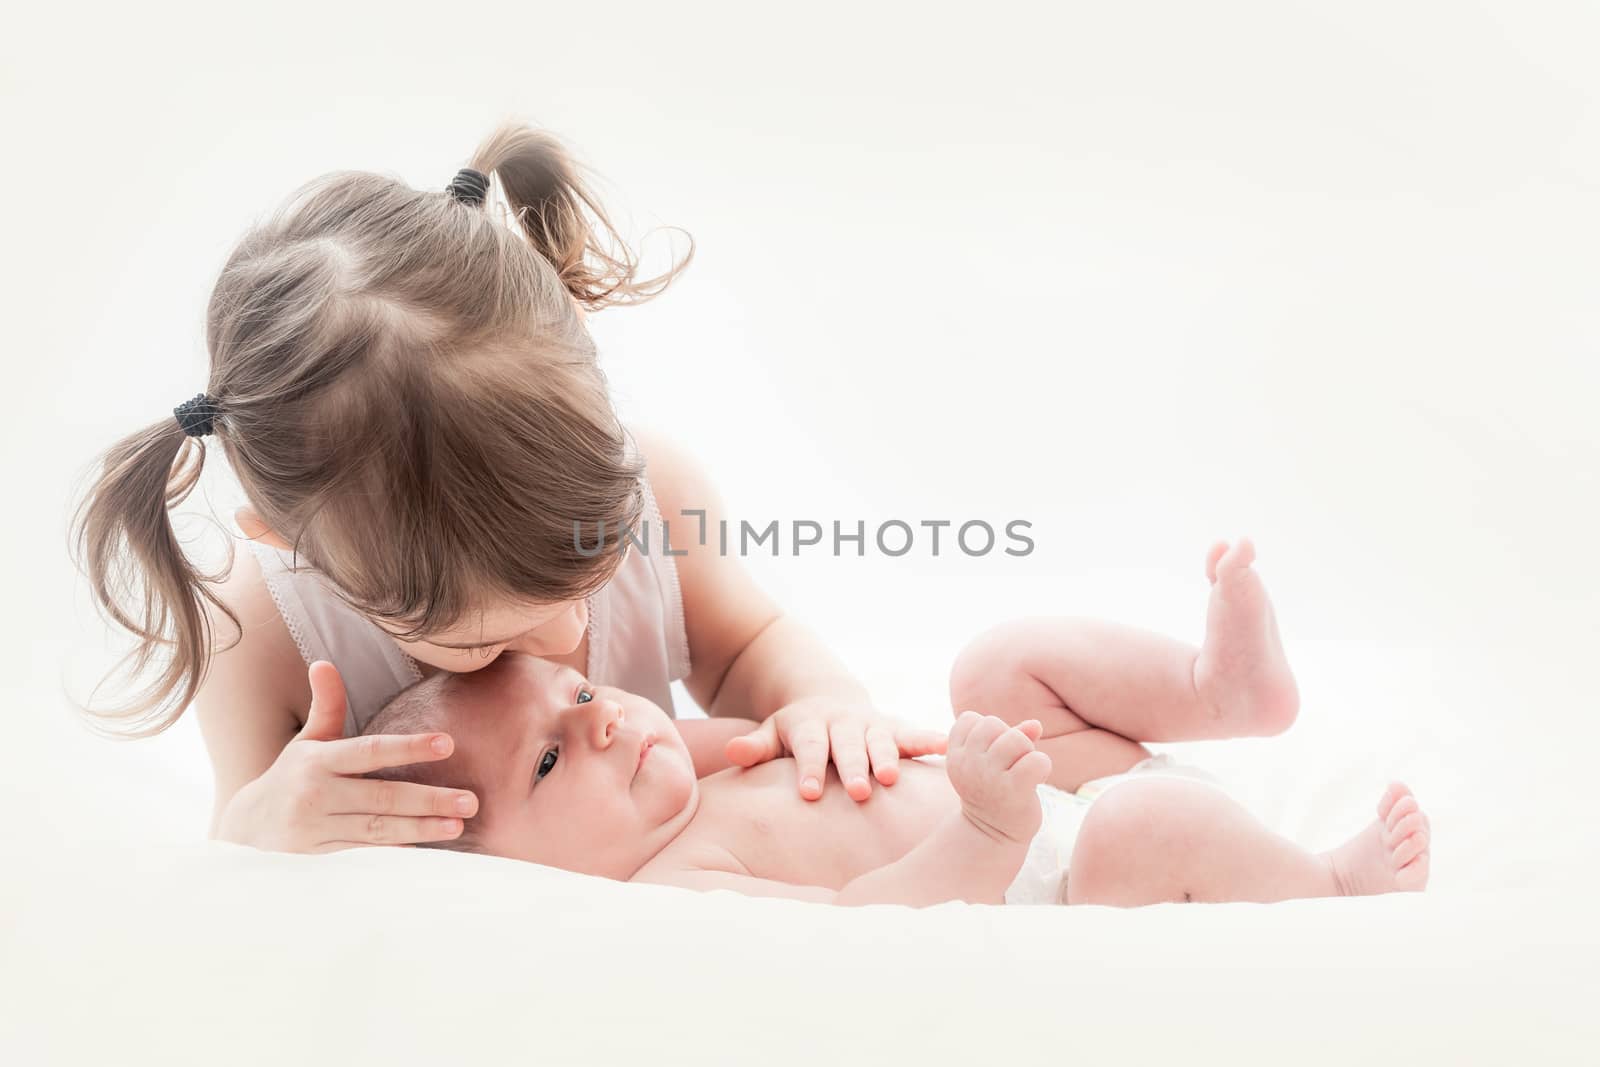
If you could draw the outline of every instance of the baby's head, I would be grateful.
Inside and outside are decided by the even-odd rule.
[[[372,776],[473,790],[479,799],[479,814],[467,820],[461,837],[445,846],[515,858],[625,881],[666,845],[691,818],[698,799],[692,759],[671,719],[651,701],[620,689],[590,685],[577,670],[544,659],[506,652],[485,668],[471,673],[434,675],[399,694],[367,724],[364,734],[444,731],[451,735],[456,746],[448,759],[390,769]]]

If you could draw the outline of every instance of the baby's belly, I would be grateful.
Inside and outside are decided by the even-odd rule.
[[[749,769],[722,772],[702,781],[701,804],[692,829],[695,839],[729,851],[755,877],[837,889],[861,874],[899,859],[960,807],[942,765],[902,760],[899,780],[891,788],[874,783],[871,798],[859,804],[848,796],[831,764],[822,798],[807,802],[798,794],[796,765],[792,759],[780,759]]]

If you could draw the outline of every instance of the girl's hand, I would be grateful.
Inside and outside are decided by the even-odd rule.
[[[947,737],[936,731],[909,727],[877,713],[868,705],[847,705],[822,697],[805,699],[779,709],[752,732],[729,740],[725,751],[730,762],[747,767],[791,753],[796,758],[800,796],[810,801],[822,797],[828,763],[831,758],[848,793],[855,801],[865,801],[873,791],[867,768],[881,785],[890,786],[897,780],[899,758],[945,753]]]
[[[320,660],[308,669],[313,697],[305,725],[262,776],[240,789],[223,812],[215,837],[272,851],[323,852],[363,845],[402,845],[455,838],[462,832],[463,819],[477,812],[477,798],[470,792],[410,783],[365,779],[358,776],[377,769],[446,758],[454,748],[448,734],[384,735],[342,738],[347,698],[337,668]]]

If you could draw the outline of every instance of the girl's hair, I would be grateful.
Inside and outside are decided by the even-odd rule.
[[[575,599],[599,589],[614,571],[624,530],[634,530],[642,510],[642,464],[613,410],[595,347],[576,309],[642,302],[660,293],[689,263],[694,247],[666,273],[646,280],[560,141],[544,131],[508,122],[485,139],[467,165],[498,179],[512,217],[510,224],[443,191],[418,191],[391,177],[361,172],[336,172],[303,185],[278,213],[246,234],[228,259],[209,301],[206,330],[211,369],[205,391],[220,407],[214,430],[250,504],[354,608],[410,637],[453,626],[486,597],[543,604]],[[239,624],[180,546],[168,515],[199,481],[205,449],[169,415],[112,446],[72,521],[75,553],[103,613],[138,640],[125,662],[136,676],[171,654],[152,681],[117,709],[88,711],[100,728],[134,737],[157,733],[173,723],[196,694],[214,648],[209,605]]]

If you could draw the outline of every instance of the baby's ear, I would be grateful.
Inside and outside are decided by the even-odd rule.
[[[252,507],[244,506],[237,509],[235,513],[236,522],[246,539],[260,541],[273,547],[286,551],[290,549],[288,542],[262,520],[257,512]]]

